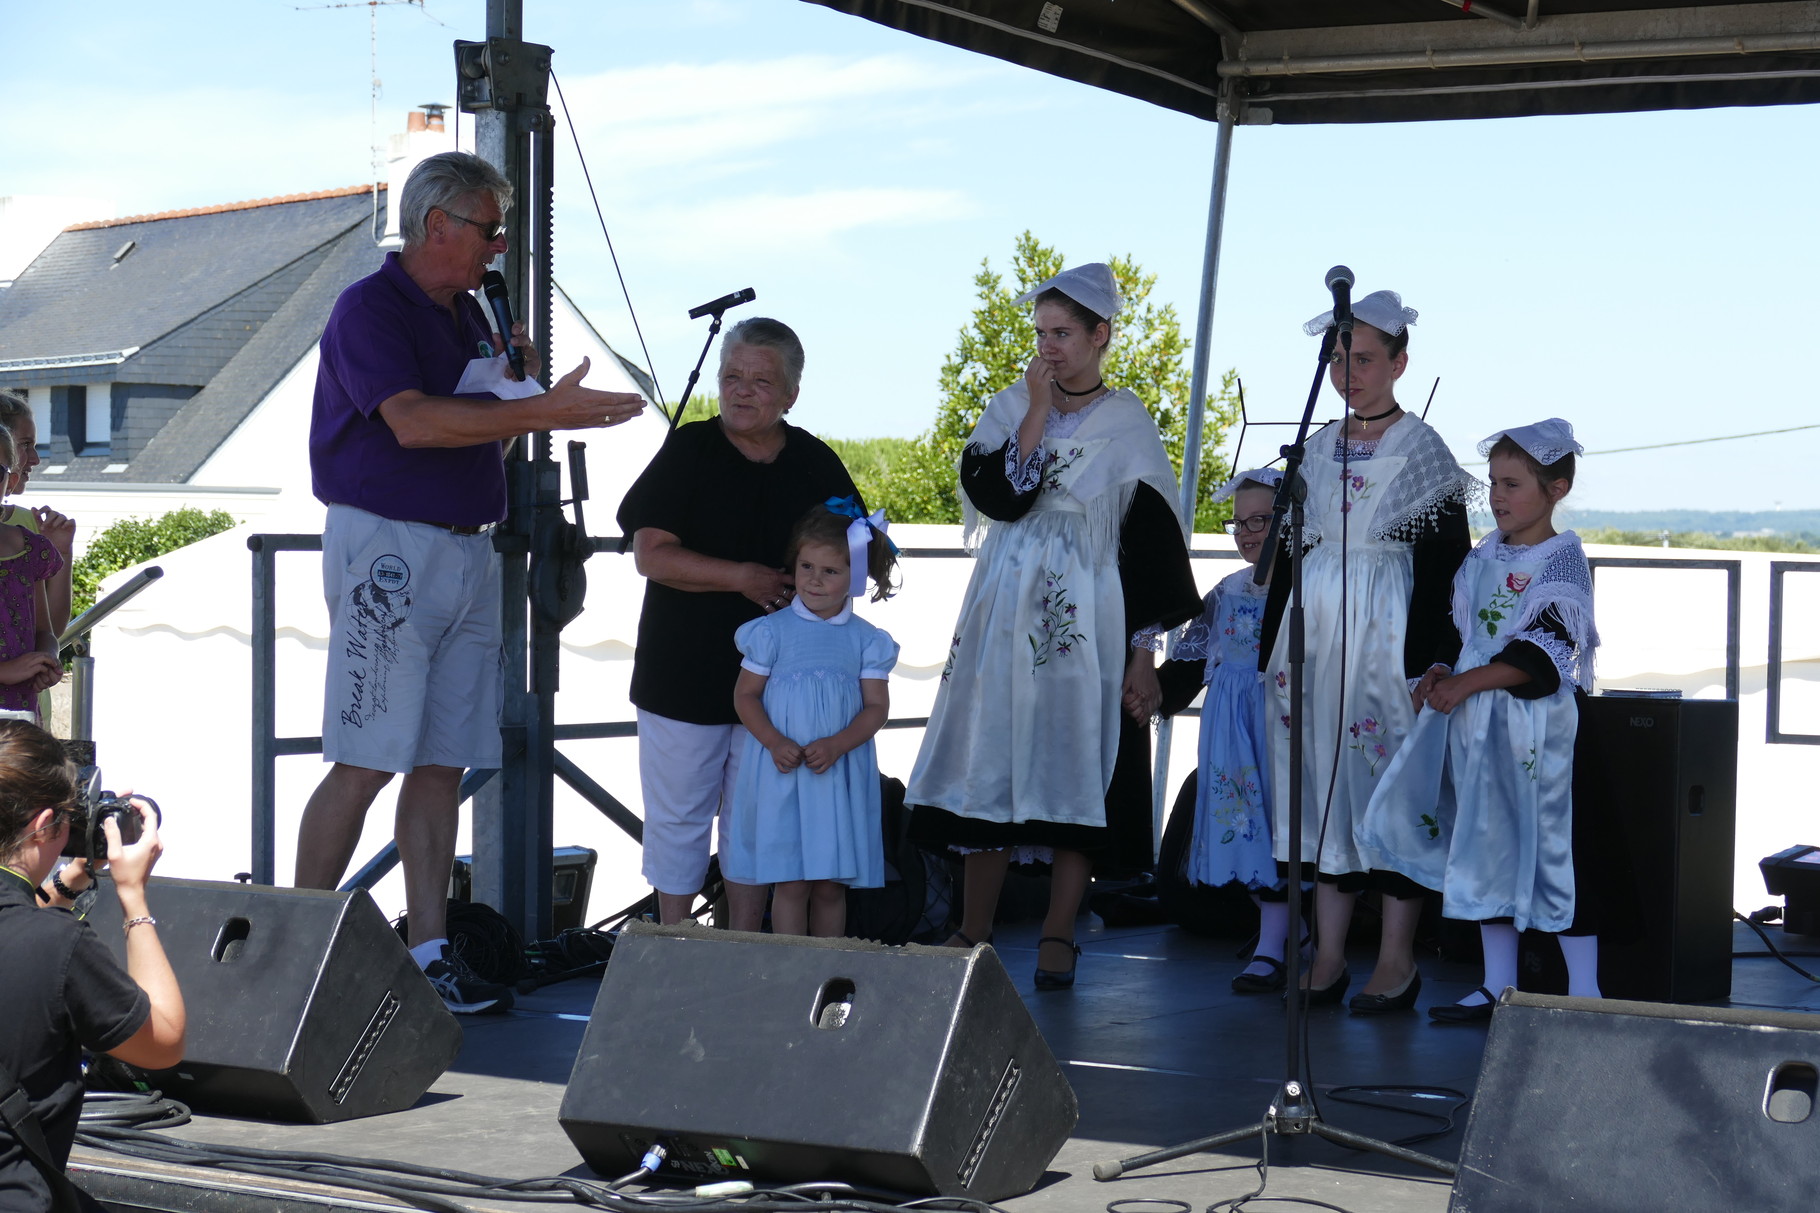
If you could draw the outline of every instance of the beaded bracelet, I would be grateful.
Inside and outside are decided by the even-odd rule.
[[[61,879],[60,871],[53,871],[51,879],[52,885],[57,894],[67,900],[73,901],[78,898],[79,893],[70,889]]]
[[[129,933],[132,928],[138,925],[156,925],[157,921],[154,917],[147,915],[132,918],[123,923],[123,931]]]

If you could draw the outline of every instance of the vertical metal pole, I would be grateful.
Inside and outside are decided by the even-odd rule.
[[[275,701],[275,552],[261,543],[261,537],[255,535],[248,540],[253,562],[252,579],[252,830],[250,864],[254,884],[275,885],[275,809],[276,787]]]
[[[1192,367],[1179,503],[1184,535],[1192,543],[1201,459],[1202,438],[1211,359],[1211,343],[1233,134],[1241,101],[1230,85],[1220,104],[1203,265],[1200,300],[1192,353]],[[1173,734],[1173,719],[1165,718],[1158,725],[1152,790],[1153,842],[1160,848],[1168,792],[1167,781]]]
[[[507,459],[509,514],[495,538],[502,562],[501,593],[503,630],[502,769],[473,799],[473,896],[499,910],[532,939],[552,934],[550,857],[552,853],[554,666],[560,655],[559,637],[531,617],[528,564],[560,507],[560,472],[550,455],[549,434],[539,433],[530,445],[517,443]],[[508,249],[501,268],[513,297],[519,300],[529,334],[545,353],[544,385],[550,383],[552,139],[548,107],[497,88],[496,107],[476,114],[476,149],[514,185],[514,206],[508,214]],[[522,0],[487,0],[487,39],[523,40]]]

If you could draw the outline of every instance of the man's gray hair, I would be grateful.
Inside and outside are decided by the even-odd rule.
[[[438,209],[451,214],[460,214],[466,199],[475,193],[490,192],[497,201],[502,217],[511,204],[513,187],[493,165],[472,153],[450,151],[424,158],[411,172],[402,190],[398,211],[402,235],[407,246],[419,244],[426,238],[427,218],[431,210]]]
[[[770,349],[776,352],[780,362],[786,389],[793,392],[799,388],[805,360],[804,350],[799,338],[788,326],[772,318],[755,317],[740,322],[728,331],[722,342],[721,363],[723,369],[732,348],[738,346]]]

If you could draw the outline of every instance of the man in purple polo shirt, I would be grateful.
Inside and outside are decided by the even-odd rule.
[[[488,266],[505,248],[503,217],[512,188],[491,165],[470,153],[450,152],[427,158],[410,174],[399,201],[404,248],[342,293],[323,332],[309,446],[315,495],[328,507],[323,539],[325,593],[332,622],[323,724],[324,756],[333,765],[305,808],[297,851],[296,884],[302,888],[336,888],[353,855],[369,806],[395,774],[404,774],[394,825],[405,878],[411,951],[453,1012],[468,1013],[509,1008],[511,991],[476,975],[446,941],[446,898],[459,818],[458,793],[464,769],[500,765],[501,635],[499,565],[489,532],[507,513],[502,442],[535,430],[604,427],[624,422],[643,409],[640,396],[582,388],[586,359],[545,393],[507,401],[488,391],[456,393],[465,372],[482,370],[504,347],[472,295]],[[524,348],[527,377],[535,377],[541,361],[517,325],[509,340]]]

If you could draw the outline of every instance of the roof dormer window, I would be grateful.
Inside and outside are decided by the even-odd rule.
[[[120,263],[137,248],[137,241],[129,238],[113,255],[112,260],[115,266]]]

